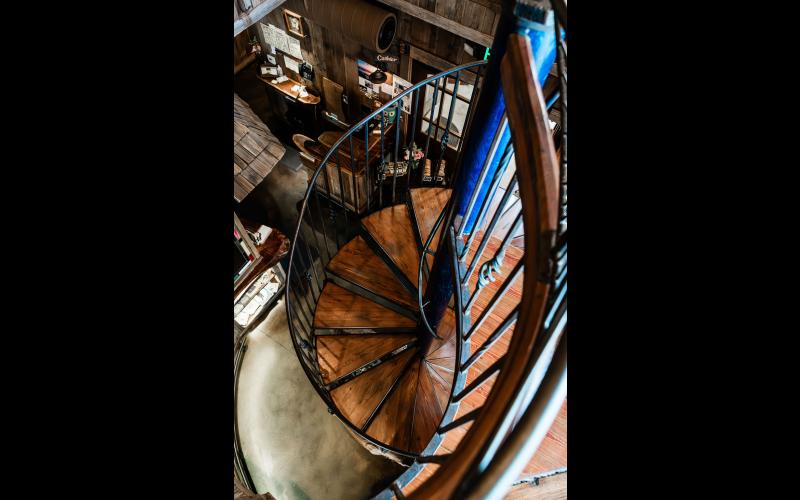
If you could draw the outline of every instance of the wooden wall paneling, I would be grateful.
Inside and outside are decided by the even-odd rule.
[[[496,24],[494,20],[500,16],[489,9],[482,7],[483,11],[481,16],[479,25],[477,29],[482,32],[491,34],[493,37],[494,33]]]
[[[467,5],[463,12],[463,16],[458,21],[462,24],[471,28],[477,29],[480,24],[480,20],[478,18],[476,14],[478,9],[482,8],[481,6],[472,2],[465,2]]]
[[[485,46],[491,46],[493,38],[490,34],[480,32],[472,28],[465,26],[452,18],[446,16],[455,16],[456,12],[456,3],[460,0],[437,0],[435,9],[433,12],[412,3],[406,0],[379,0],[380,2],[426,22],[448,31],[452,33]],[[448,15],[439,14],[440,11]]]
[[[435,8],[434,12],[448,19],[453,20],[457,19],[455,11],[456,11],[456,2],[459,0],[437,0],[435,4]],[[461,2],[464,3],[472,3],[470,2]]]

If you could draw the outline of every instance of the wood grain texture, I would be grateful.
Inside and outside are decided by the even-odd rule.
[[[522,297],[522,288],[525,272],[522,271],[505,294],[479,328],[470,339],[470,355],[476,351],[508,316],[521,301]],[[509,277],[510,273],[524,255],[524,251],[509,245],[499,273],[495,274],[496,281],[488,283],[481,292],[471,310],[471,321],[475,323]],[[485,353],[476,362],[468,371],[467,384],[471,381],[507,352],[516,325],[514,325]],[[469,282],[470,293],[474,293],[478,284],[478,272],[483,264],[490,260],[503,242],[498,238],[493,236],[488,243]],[[471,262],[484,236],[482,231],[477,233],[474,241],[468,253],[467,262]],[[481,405],[484,401],[476,401],[477,406]]]
[[[323,381],[327,384],[380,357],[409,342],[415,338],[415,334],[368,334],[364,335],[325,335],[316,337],[317,357]]]
[[[374,253],[360,235],[355,238],[341,248],[328,265],[328,269],[339,276],[361,286],[369,291],[415,310],[419,310],[416,299],[406,290],[383,260]]]
[[[405,13],[464,38],[478,43],[489,48],[493,41],[493,35],[480,32],[453,20],[448,17],[437,12],[442,12],[450,16],[455,17],[455,0],[438,0],[436,12],[429,11],[410,2],[403,0],[379,0],[380,2],[395,8]],[[447,7],[442,11],[438,6],[446,2],[452,2],[453,8]]]
[[[442,188],[418,188],[410,190],[412,203],[423,245],[429,236],[437,219],[444,208],[452,193],[452,189]],[[441,234],[441,227],[440,230],[434,237],[429,248],[434,251],[438,248],[438,244]]]
[[[455,358],[449,358],[447,359],[442,359],[426,361],[431,369],[449,386],[451,385],[454,378],[454,374]]]
[[[329,281],[324,287],[316,308],[314,319],[314,328],[371,328],[412,327],[416,325],[415,321],[347,290]]]
[[[440,409],[443,414],[447,407],[452,385],[452,374],[449,378],[444,378],[438,373],[432,367],[427,361],[424,365],[428,376],[431,380]]]
[[[487,445],[498,422],[503,418],[508,404],[515,395],[528,375],[526,368],[535,352],[533,348],[545,313],[545,307],[550,288],[538,250],[546,250],[553,244],[556,226],[558,181],[555,174],[557,166],[541,88],[532,67],[533,55],[528,37],[512,33],[508,38],[507,51],[501,62],[501,79],[506,100],[510,129],[518,164],[528,167],[518,169],[520,196],[524,208],[525,244],[527,252],[523,257],[526,269],[517,331],[510,342],[503,370],[495,374],[495,389],[482,407],[480,414],[458,445],[458,453],[448,460],[425,482],[415,492],[419,499],[450,497],[454,494]]]
[[[413,429],[410,446],[412,452],[420,453],[427,446],[434,434],[443,415],[443,410],[440,405],[436,395],[434,385],[426,369],[420,371],[419,379],[414,410],[414,418]]]
[[[439,410],[440,414],[444,414],[445,409],[447,409],[447,403],[450,397],[450,389],[453,385],[442,378],[426,361],[423,365],[425,366],[425,372],[430,381],[431,385],[433,388],[433,392],[436,397],[436,402],[439,403]]]
[[[541,478],[534,482],[529,482],[521,483],[511,487],[504,497],[505,500],[565,500],[568,498],[567,491],[567,472],[563,472],[558,474]]]
[[[521,473],[521,477],[540,474],[567,467],[567,401],[566,398],[558,414],[551,427],[532,458]]]
[[[258,76],[259,79],[271,87],[277,90],[283,94],[303,104],[312,105],[319,104],[321,101],[320,97],[309,94],[304,97],[300,97],[298,93],[291,91],[292,87],[296,85],[302,86],[304,84],[299,81],[294,80],[288,77],[288,79],[280,83],[272,83],[273,77],[266,77]]]
[[[372,236],[380,245],[399,269],[405,274],[412,283],[417,284],[417,273],[419,262],[419,252],[411,224],[408,209],[403,203],[385,208],[362,219],[362,223]]]
[[[393,383],[401,373],[403,367],[410,357],[416,353],[416,349],[412,348],[407,350],[395,358],[385,362],[331,391],[331,397],[342,415],[357,427],[361,427],[386,394]]]
[[[433,339],[426,355],[426,359],[453,357],[455,356],[455,340],[454,336],[456,332],[455,327],[455,315],[452,308],[447,308],[437,328],[437,333],[441,339]],[[444,351],[440,352],[445,345],[447,345]]]
[[[367,430],[367,434],[379,441],[402,450],[408,450],[412,431],[414,401],[416,396],[420,363],[416,360],[404,375],[396,389],[380,410]]]
[[[234,93],[234,163],[240,170],[234,174],[234,198],[240,202],[265,178],[283,156],[286,150],[282,144],[244,100]]]

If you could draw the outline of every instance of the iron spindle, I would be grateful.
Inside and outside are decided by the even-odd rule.
[[[394,120],[395,132],[394,157],[393,156],[394,164],[394,168],[392,184],[392,204],[395,204],[395,198],[396,182],[398,175],[398,152],[400,141],[400,117],[401,109],[398,103],[395,109],[395,116]]]

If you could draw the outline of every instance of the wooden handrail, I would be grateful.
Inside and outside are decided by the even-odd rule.
[[[544,318],[546,302],[550,286],[548,258],[557,227],[558,189],[558,163],[550,131],[544,97],[533,67],[533,54],[528,37],[512,34],[509,39],[506,53],[501,64],[501,75],[510,129],[515,152],[525,231],[524,279],[519,319],[507,353],[508,358],[497,378],[481,412],[453,454],[434,474],[408,497],[418,499],[456,498],[469,477],[474,478],[497,431],[498,426],[511,412],[518,394],[528,377],[532,359],[536,353],[535,344]]]

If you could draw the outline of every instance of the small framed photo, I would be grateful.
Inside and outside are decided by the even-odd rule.
[[[305,35],[303,31],[302,18],[300,15],[291,11],[284,9],[283,13],[284,15],[285,23],[287,31],[297,36],[304,37]]]

